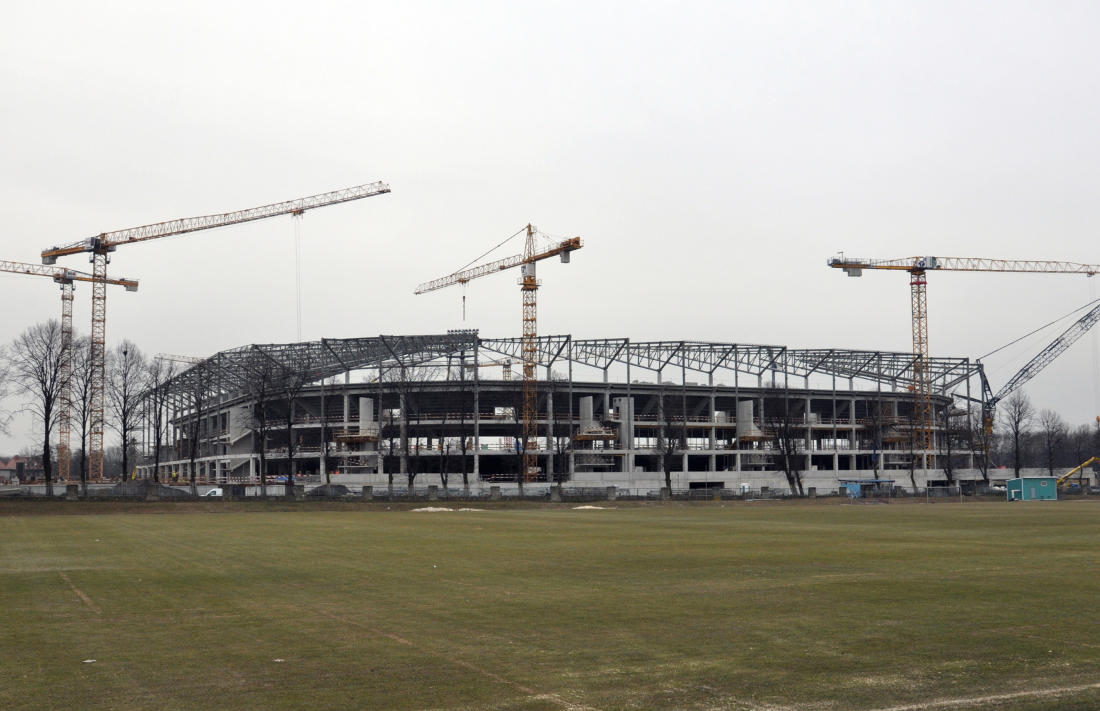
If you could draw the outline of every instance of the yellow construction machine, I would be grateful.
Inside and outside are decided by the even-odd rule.
[[[1086,467],[1094,463],[1100,462],[1100,457],[1093,456],[1057,479],[1056,485],[1059,489],[1075,475],[1082,471]]]

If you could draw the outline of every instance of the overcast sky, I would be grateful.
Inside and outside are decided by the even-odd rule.
[[[469,284],[467,321],[463,322],[459,287],[414,297],[416,284],[452,272],[526,224],[586,243],[569,264],[542,263],[539,332],[639,339],[692,339],[908,351],[911,347],[909,290],[905,273],[873,272],[855,280],[825,266],[832,253],[887,258],[924,254],[1099,262],[1094,234],[1100,211],[1099,4],[1086,2],[634,2],[64,3],[8,1],[0,30],[2,258],[37,262],[42,248],[125,227],[270,203],[377,180],[390,182],[393,193],[307,213],[302,224],[302,339],[436,332],[467,326],[494,338],[520,335],[517,274],[494,275]],[[119,248],[109,270],[142,281],[137,294],[110,289],[107,340],[133,339],[146,351],[202,355],[248,343],[295,341],[294,226],[288,217]],[[929,275],[930,344],[933,355],[978,357],[1096,297],[1095,279],[1069,276],[942,273]],[[1093,337],[1082,340],[1027,388],[1037,406],[1056,408],[1075,424],[1099,414]],[[60,311],[57,288],[45,278],[2,276],[4,340]],[[995,389],[1052,337],[1055,330],[988,361]],[[90,289],[77,288],[76,323],[87,333]],[[0,454],[29,442],[18,433],[0,441]],[[84,256],[64,263],[87,270]],[[516,241],[495,256],[521,251]]]

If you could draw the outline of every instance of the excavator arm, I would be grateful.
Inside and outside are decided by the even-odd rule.
[[[1067,481],[1079,472],[1089,465],[1100,461],[1100,457],[1096,457],[1094,456],[1089,459],[1060,477],[1056,482],[1056,486],[1061,487]]]

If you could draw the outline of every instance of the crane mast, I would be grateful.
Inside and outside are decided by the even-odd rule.
[[[178,219],[99,234],[81,241],[62,246],[53,246],[41,252],[42,264],[51,265],[60,257],[89,252],[93,266],[92,315],[90,345],[90,389],[89,428],[90,472],[93,477],[102,479],[104,442],[106,294],[105,285],[109,256],[118,246],[264,219],[282,215],[301,215],[307,210],[347,202],[390,192],[389,185],[380,181],[302,198],[232,212]]]
[[[931,383],[929,366],[927,291],[927,271],[954,271],[1082,274],[1090,277],[1100,271],[1100,265],[1048,260],[1014,260],[971,257],[949,257],[919,256],[896,259],[869,259],[846,257],[842,254],[828,259],[828,267],[842,269],[850,277],[860,277],[864,269],[906,271],[910,276],[913,349],[914,354],[915,420],[919,429],[918,443],[926,455],[932,448],[932,422]],[[1032,375],[1047,364],[1070,344],[1072,339],[1059,350],[1059,341],[1052,344],[1038,358],[1047,358],[1040,366],[1029,369]],[[1088,320],[1086,315],[1079,323]],[[1091,321],[1084,329],[1092,326]]]
[[[571,252],[582,247],[581,239],[576,237],[560,241],[552,247],[543,251],[538,251],[535,239],[539,231],[529,223],[525,228],[525,243],[523,253],[459,271],[447,276],[420,284],[415,291],[417,295],[456,284],[464,284],[473,279],[517,266],[521,266],[521,274],[518,280],[522,298],[522,333],[521,348],[523,363],[523,379],[522,440],[523,470],[519,478],[520,482],[536,480],[538,472],[537,374],[537,292],[540,284],[536,271],[537,262],[553,256],[559,256],[563,262],[568,262]]]
[[[75,281],[91,282],[95,286],[115,285],[125,287],[127,291],[137,291],[138,281],[123,278],[98,281],[93,275],[65,268],[0,260],[0,271],[14,273],[50,277],[61,287],[61,361],[59,407],[58,474],[59,480],[71,480],[71,470],[72,374],[72,354],[73,332],[72,310]]]

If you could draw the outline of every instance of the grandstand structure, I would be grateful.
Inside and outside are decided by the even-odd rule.
[[[479,490],[492,486],[610,486],[639,491],[704,488],[836,491],[841,479],[889,477],[920,488],[943,480],[949,465],[957,478],[976,477],[981,388],[982,364],[966,358],[929,358],[920,376],[932,381],[934,418],[930,446],[922,450],[914,413],[915,357],[909,353],[690,341],[636,341],[626,338],[581,339],[567,335],[538,337],[538,472],[523,477],[522,381],[508,377],[508,363],[523,364],[522,338],[484,339],[475,330],[429,335],[398,335],[245,346],[224,351],[190,365],[145,393],[139,475],[172,481],[237,483],[302,479],[399,488],[427,486]]]

